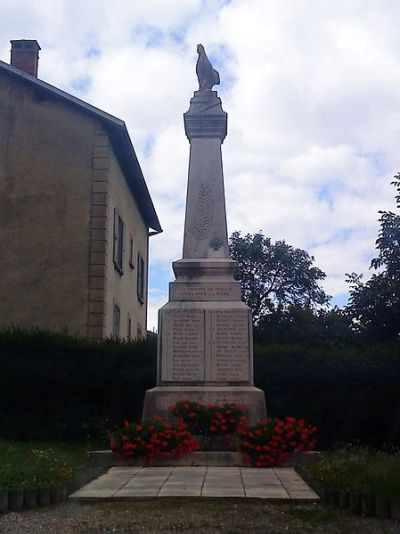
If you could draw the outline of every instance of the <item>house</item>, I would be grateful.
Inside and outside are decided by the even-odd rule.
[[[33,326],[56,331],[66,329],[72,334],[97,339],[113,336],[129,339],[140,338],[146,334],[148,254],[149,237],[162,230],[126,127],[124,122],[37,78],[39,44],[34,40],[11,40],[11,65],[0,61],[0,329],[13,325],[28,328]]]

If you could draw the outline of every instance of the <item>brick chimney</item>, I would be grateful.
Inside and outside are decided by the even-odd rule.
[[[22,39],[20,40],[11,40],[11,60],[10,62],[11,66],[21,69],[27,73],[37,77],[38,71],[39,50],[41,49],[37,41],[33,40]]]

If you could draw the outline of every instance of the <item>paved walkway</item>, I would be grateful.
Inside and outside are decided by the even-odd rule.
[[[233,467],[111,467],[107,473],[94,480],[70,496],[71,500],[103,500],[166,497],[242,497],[289,501],[314,501],[319,500],[318,495],[309,487],[293,468],[277,468],[273,469]]]

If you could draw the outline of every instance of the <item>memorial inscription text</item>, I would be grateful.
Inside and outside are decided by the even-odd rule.
[[[249,348],[249,319],[247,310],[212,310],[207,312],[208,314],[207,326],[210,350],[210,362],[206,376],[210,373],[209,380],[216,381],[249,381],[249,370],[250,357]]]
[[[204,381],[204,314],[202,310],[169,310],[165,318],[169,324],[166,330],[169,334],[164,337],[166,344],[163,356],[164,360],[162,368],[162,380],[177,381]]]

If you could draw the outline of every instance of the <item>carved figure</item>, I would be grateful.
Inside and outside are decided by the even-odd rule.
[[[220,84],[220,79],[219,74],[212,66],[207,56],[204,48],[202,44],[197,44],[197,51],[199,55],[196,66],[196,73],[198,78],[199,84],[199,90],[211,90],[213,86]]]

